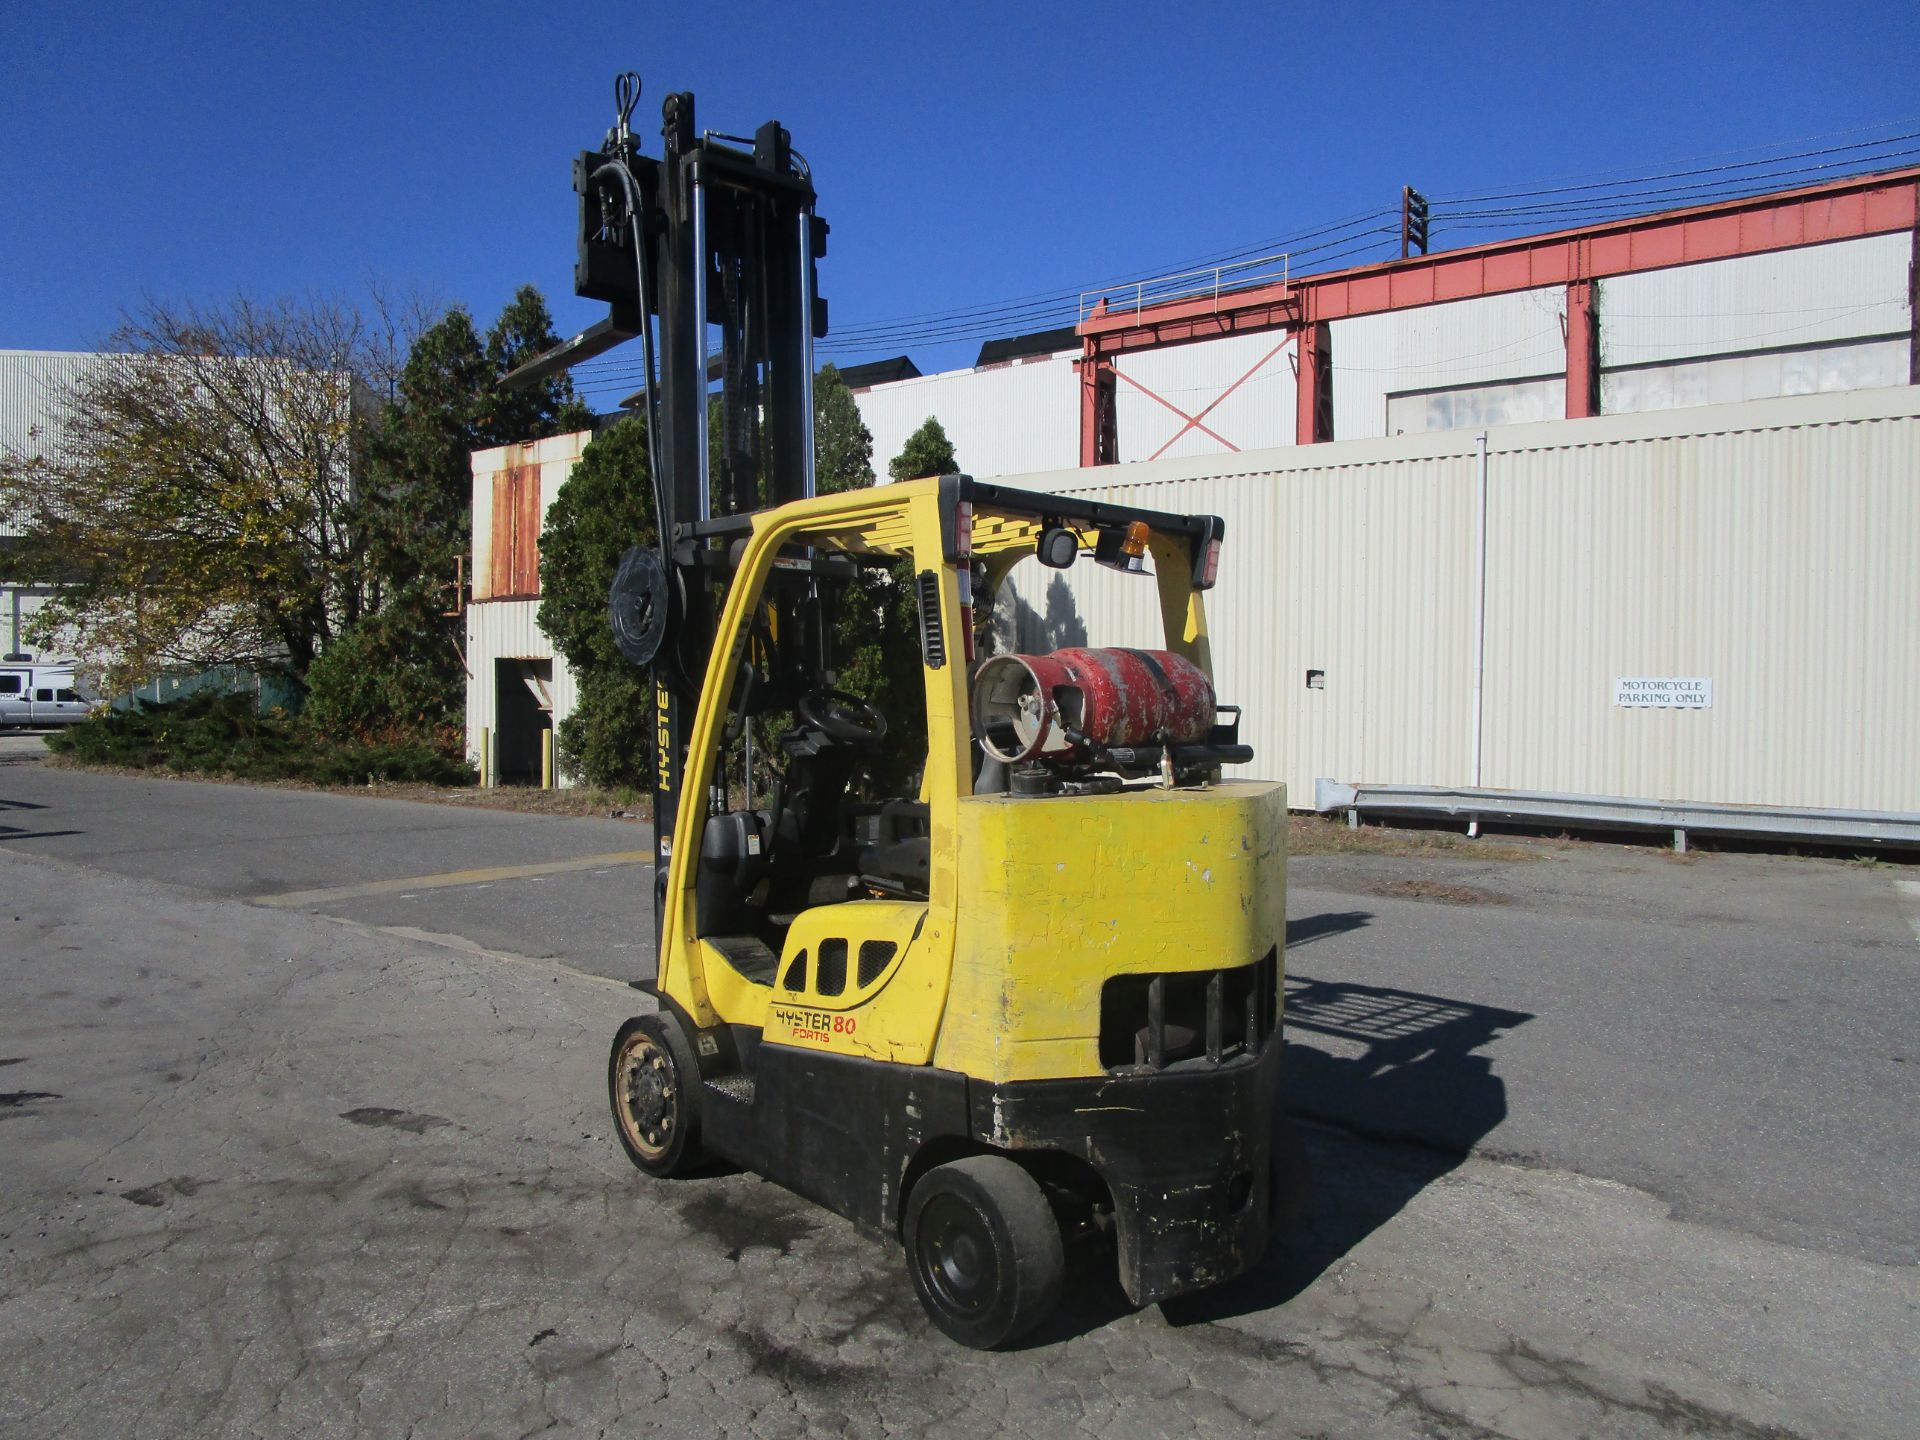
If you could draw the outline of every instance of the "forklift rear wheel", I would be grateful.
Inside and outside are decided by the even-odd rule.
[[[999,1155],[984,1155],[936,1166],[919,1179],[909,1196],[904,1235],[910,1272],[921,1302],[936,1325],[952,1339],[975,1349],[992,1349],[1025,1335],[1053,1309],[1060,1295],[1065,1262],[1061,1231],[1042,1188],[1021,1166]]]
[[[700,1162],[697,1098],[698,1068],[679,1022],[669,1014],[651,1014],[628,1020],[615,1038],[609,1062],[609,1091],[616,1133],[634,1165],[649,1174],[664,1178],[689,1170]]]

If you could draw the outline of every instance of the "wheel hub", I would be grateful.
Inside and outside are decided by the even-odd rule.
[[[958,1315],[982,1314],[993,1304],[998,1287],[992,1240],[981,1217],[954,1199],[942,1195],[931,1204],[921,1222],[920,1241],[922,1268],[940,1304]]]
[[[676,1098],[672,1074],[665,1056],[648,1037],[641,1036],[630,1052],[626,1069],[625,1110],[631,1137],[637,1146],[650,1154],[663,1154],[672,1136]]]

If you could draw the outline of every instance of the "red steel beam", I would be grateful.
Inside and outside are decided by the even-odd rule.
[[[1287,328],[1400,309],[1912,229],[1920,222],[1920,167],[1901,170],[1463,249],[1401,262],[1371,265],[1231,294],[1092,315],[1078,327],[1086,356],[1092,358],[1264,329]]]
[[[1585,418],[1599,413],[1599,362],[1598,327],[1596,322],[1594,283],[1589,278],[1569,282],[1566,292],[1565,418]]]

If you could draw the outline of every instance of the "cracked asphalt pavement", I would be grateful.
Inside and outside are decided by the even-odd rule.
[[[1898,1245],[1914,1188],[1914,1084],[1898,1066],[1856,1105],[1885,1161],[1806,1192],[1844,1213],[1812,1226],[1792,1203],[1769,1209],[1718,1183],[1710,1149],[1684,1194],[1662,1193],[1685,1157],[1658,1155],[1636,1184],[1606,1150],[1566,1142],[1585,1103],[1537,1104],[1522,1090],[1552,1092],[1551,1065],[1516,1049],[1507,1117],[1464,1137],[1381,1139],[1367,1116],[1308,1128],[1318,1185],[1308,1223],[1250,1278],[1202,1297],[1133,1312],[1108,1279],[1083,1275],[1064,1312],[1016,1352],[981,1356],[949,1345],[920,1316],[896,1249],[746,1173],[654,1183],[619,1156],[604,1108],[605,1050],[616,1023],[645,1003],[617,981],[646,893],[630,826],[0,767],[0,1428],[5,1436],[698,1434],[758,1436],[1061,1435],[1882,1436],[1913,1434],[1920,1273]],[[1368,1063],[1409,1069],[1448,1044],[1498,1077],[1507,1036],[1552,1025],[1564,981],[1503,996],[1524,1026],[1450,980],[1433,936],[1474,920],[1470,907],[1368,900],[1369,924],[1316,938],[1296,1003],[1310,1024],[1298,1073],[1322,1088]],[[1578,883],[1519,868],[1449,880],[1510,890],[1528,926],[1592,927],[1606,920]],[[1376,862],[1296,865],[1310,916],[1377,885]],[[1427,1052],[1391,1049],[1415,988],[1395,975],[1425,939]],[[275,896],[482,871],[494,878],[277,904]],[[1904,951],[1828,945],[1834,968],[1920,964],[1909,930]],[[569,918],[583,953],[541,956],[531,933]],[[1693,871],[1632,882],[1644,912]],[[1877,895],[1885,877],[1836,869],[1829,885]],[[1854,1100],[1831,1093],[1820,1102],[1836,1126],[1850,1125]],[[1875,1049],[1898,1018],[1852,1016]],[[1737,1023],[1749,1000],[1723,980],[1725,1023]],[[1763,1111],[1776,1106],[1763,1075],[1743,1083]],[[1705,1087],[1703,1104],[1735,1111],[1741,1100]]]

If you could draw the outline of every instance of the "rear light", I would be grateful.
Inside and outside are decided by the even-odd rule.
[[[1201,563],[1194,581],[1196,589],[1204,590],[1212,588],[1216,581],[1222,541],[1218,538],[1213,538],[1206,541]]]
[[[954,512],[954,530],[952,554],[955,561],[968,562],[972,554],[973,505],[971,501],[961,501],[956,504]]]

